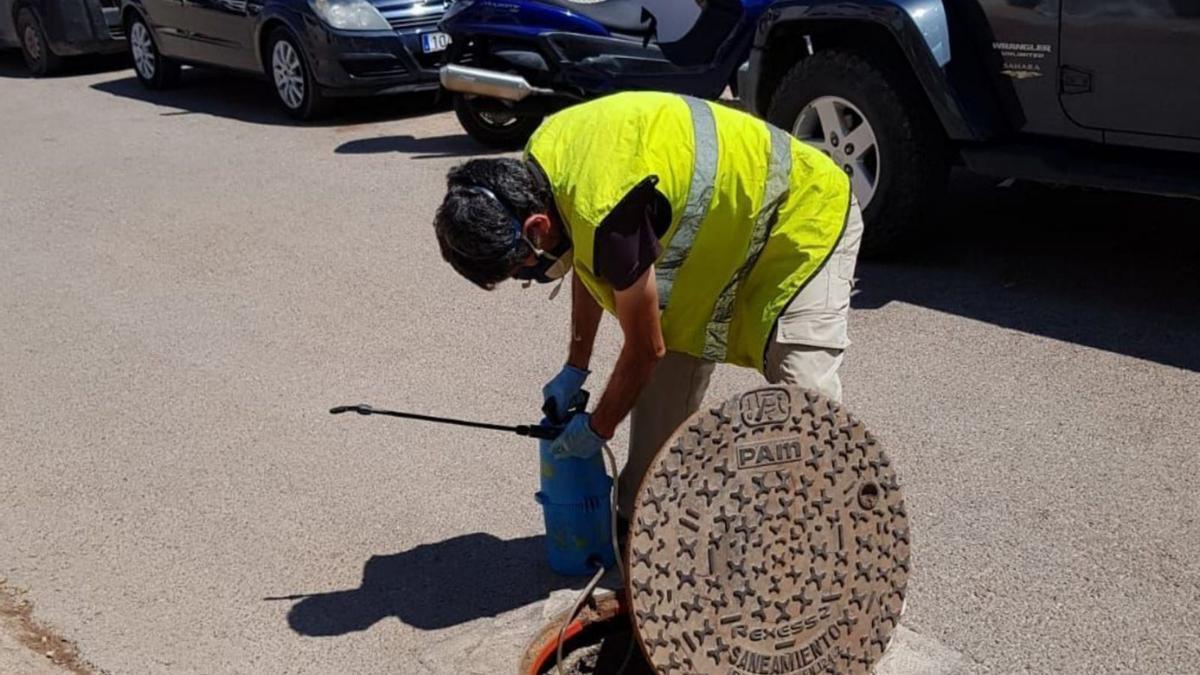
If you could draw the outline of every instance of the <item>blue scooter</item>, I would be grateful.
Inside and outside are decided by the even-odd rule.
[[[485,145],[509,149],[521,147],[545,115],[574,103],[621,90],[661,90],[714,99],[735,82],[738,68],[746,61],[757,21],[772,0],[605,0],[586,2],[567,0],[455,0],[445,15],[439,27],[452,38],[446,65],[440,70],[442,86],[453,94],[455,112],[467,133]]]

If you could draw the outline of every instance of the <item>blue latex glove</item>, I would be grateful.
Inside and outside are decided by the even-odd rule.
[[[598,454],[606,441],[597,435],[590,425],[591,414],[582,412],[573,415],[562,432],[551,444],[550,451],[556,458],[575,457],[587,459]]]
[[[590,372],[566,364],[558,374],[543,387],[544,407],[552,402],[553,407],[551,416],[553,420],[560,420],[564,419],[573,401],[580,391]]]

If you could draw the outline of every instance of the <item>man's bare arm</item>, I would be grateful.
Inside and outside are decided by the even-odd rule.
[[[611,376],[599,403],[593,411],[591,421],[592,429],[602,438],[611,438],[618,424],[628,415],[658,362],[666,354],[665,344],[661,329],[656,285],[654,281],[654,269],[652,265],[630,288],[615,293],[616,311],[624,336],[624,342]]]
[[[604,311],[591,295],[578,276],[572,273],[572,297],[571,336],[567,361],[569,365],[582,370],[588,371],[599,323]]]

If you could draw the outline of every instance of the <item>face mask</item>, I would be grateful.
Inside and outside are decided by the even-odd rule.
[[[528,238],[522,237],[523,241],[532,249],[538,259],[535,265],[520,268],[514,273],[514,277],[524,281],[545,284],[563,278],[570,269],[573,261],[573,253],[570,242],[564,236],[554,251],[548,252],[535,246]]]

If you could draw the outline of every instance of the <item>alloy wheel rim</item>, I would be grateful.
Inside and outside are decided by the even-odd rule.
[[[137,71],[143,78],[148,80],[154,77],[156,70],[155,54],[152,41],[148,31],[142,22],[136,21],[131,28],[130,41],[131,49]]]
[[[32,25],[26,25],[23,32],[23,40],[25,48],[32,61],[39,62],[42,57],[42,53],[40,37]]]
[[[280,98],[289,109],[298,109],[303,103],[305,91],[305,85],[302,66],[297,52],[287,40],[280,40],[275,45],[272,52],[272,65],[275,85]]]
[[[476,118],[485,125],[497,129],[504,129],[510,127],[518,121],[517,116],[511,113],[495,111],[484,111],[477,108],[474,104],[474,97],[468,97],[468,102]]]
[[[854,194],[864,209],[873,197],[879,184],[881,159],[876,136],[871,124],[859,108],[844,98],[833,96],[823,96],[813,100],[800,112],[792,131],[793,135],[802,141],[818,148],[837,163],[850,178]]]
[[[515,115],[506,113],[478,112],[480,119],[488,125],[497,128],[506,128],[516,123],[517,119]]]

